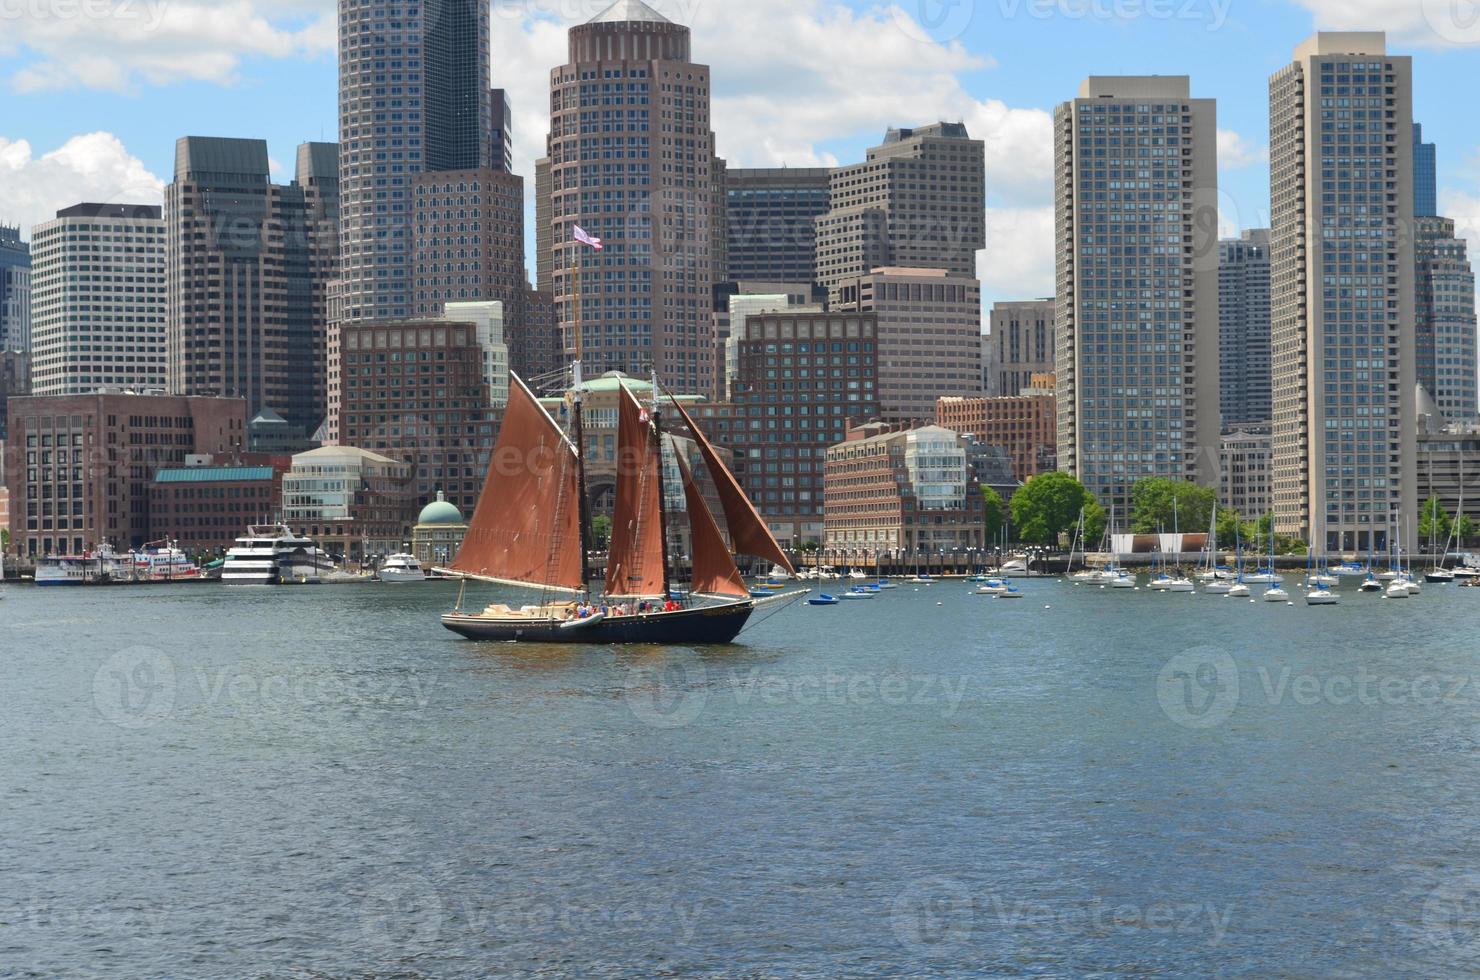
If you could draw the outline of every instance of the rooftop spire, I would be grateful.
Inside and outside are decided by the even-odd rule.
[[[593,24],[602,23],[616,23],[647,22],[668,24],[673,23],[642,0],[620,0],[588,22]]]

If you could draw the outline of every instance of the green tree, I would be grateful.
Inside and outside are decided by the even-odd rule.
[[[1216,533],[1220,549],[1231,550],[1237,546],[1242,532],[1241,518],[1237,511],[1226,507],[1219,507]]]
[[[1273,520],[1274,516],[1271,511],[1254,521],[1243,524],[1241,532],[1245,552],[1260,553],[1267,553],[1270,545],[1270,535],[1273,529]]]
[[[612,519],[604,515],[597,515],[592,521],[592,529],[595,546],[599,549],[603,549],[607,547],[610,540],[612,529]]]
[[[996,542],[1004,526],[1007,515],[1007,508],[1000,494],[992,487],[984,485],[980,488],[983,500],[983,517],[987,543]]]
[[[1092,550],[1098,547],[1104,536],[1108,520],[1108,515],[1104,507],[1098,501],[1092,500],[1090,504],[1085,507],[1085,541],[1088,546],[1085,550]]]
[[[1172,532],[1176,527],[1185,532],[1205,531],[1211,524],[1216,497],[1215,491],[1195,484],[1163,478],[1148,478],[1138,482],[1132,489],[1132,507],[1131,522],[1133,531],[1139,533]]]
[[[1474,523],[1467,515],[1461,515],[1455,520],[1454,531],[1458,543],[1462,545],[1474,538],[1476,531]]]
[[[1418,534],[1423,540],[1447,541],[1453,525],[1451,518],[1437,496],[1431,496],[1422,506],[1418,528]]]
[[[1051,472],[1030,478],[1013,496],[1010,507],[1013,523],[1021,540],[1032,544],[1055,545],[1062,535],[1076,527],[1082,510],[1088,519],[1092,507],[1099,507],[1094,498],[1084,486],[1067,473]]]

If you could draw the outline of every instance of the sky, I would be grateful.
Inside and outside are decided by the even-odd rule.
[[[1480,123],[1467,106],[1480,70],[1480,0],[897,0],[650,0],[664,15],[693,27],[695,59],[713,66],[713,118],[720,153],[733,166],[830,165],[858,160],[890,127],[959,120],[987,147],[988,243],[978,262],[985,302],[1053,294],[1051,112],[1089,74],[1190,74],[1193,96],[1218,100],[1220,222],[1226,234],[1268,224],[1267,80],[1313,30],[1386,30],[1391,51],[1415,58],[1415,116],[1438,149],[1441,214],[1455,218],[1463,235],[1480,242]],[[158,203],[172,171],[175,139],[185,135],[266,138],[277,179],[289,180],[298,142],[336,138],[335,9],[325,0],[0,0],[0,222],[29,226],[80,200]],[[492,0],[492,84],[510,89],[515,111],[516,166],[532,195],[533,160],[543,152],[548,69],[565,61],[565,29],[604,10],[610,0]]]

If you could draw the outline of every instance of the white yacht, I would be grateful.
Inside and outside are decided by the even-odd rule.
[[[426,581],[427,577],[416,556],[404,553],[389,556],[380,567],[378,573],[379,578],[383,583],[392,584],[414,583]]]
[[[250,526],[247,535],[237,539],[236,546],[228,551],[222,573],[222,582],[227,585],[320,584],[322,576],[334,570],[333,564],[312,539],[294,533],[286,525]]]

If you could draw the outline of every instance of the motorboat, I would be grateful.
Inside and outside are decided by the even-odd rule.
[[[428,578],[419,561],[414,555],[404,553],[389,556],[378,570],[378,577],[381,582],[388,584],[400,584],[424,582]]]
[[[181,581],[193,581],[201,578],[201,568],[182,550],[173,542],[161,541],[148,544],[133,555],[133,574],[135,581],[150,583],[167,583]]]
[[[323,576],[334,570],[334,565],[313,539],[295,533],[284,525],[250,526],[247,534],[236,540],[236,546],[228,551],[222,573],[222,583],[230,586],[300,584],[320,584]]]

